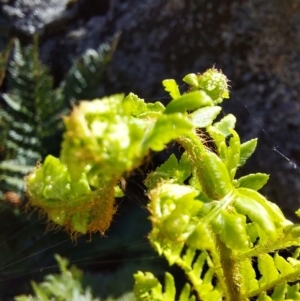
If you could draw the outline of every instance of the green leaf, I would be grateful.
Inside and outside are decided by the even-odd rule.
[[[279,277],[279,273],[274,264],[273,258],[268,254],[262,254],[258,256],[258,268],[262,276],[259,280],[259,282],[260,286],[265,285],[274,281]]]
[[[274,262],[276,267],[280,273],[282,278],[289,274],[291,274],[296,271],[295,270],[285,259],[276,252],[274,256]]]
[[[250,248],[248,236],[246,230],[246,219],[239,215],[227,212],[226,210],[222,210],[218,216],[212,221],[212,226],[215,233],[219,235],[220,239],[225,243],[228,248],[233,250],[240,251],[245,251]]]
[[[254,190],[247,188],[246,188],[241,187],[237,189],[238,192],[254,200],[264,207],[268,212],[268,213],[271,217],[277,228],[282,229],[286,222],[287,221],[279,207],[276,204],[269,201],[262,195],[258,192]]]
[[[183,81],[192,86],[197,87],[199,86],[198,82],[198,78],[196,74],[192,73],[187,75],[183,78]]]
[[[152,291],[154,290],[156,295],[162,295],[162,287],[158,280],[157,279],[152,273],[148,272],[144,273],[140,271],[138,271],[138,272],[134,274],[135,283],[134,288],[134,292],[135,296],[137,299],[137,301],[150,300],[155,300],[152,296]]]
[[[175,155],[173,153],[166,161],[153,172],[150,173],[147,177],[145,181],[145,184],[148,189],[152,189],[156,187],[158,183],[163,181],[164,180],[170,180],[176,172],[178,165],[178,161]]]
[[[187,283],[186,283],[183,288],[181,292],[179,297],[179,301],[196,301],[195,296],[190,297],[191,292],[191,288],[189,284]]]
[[[174,99],[176,99],[180,97],[180,92],[178,88],[178,86],[175,80],[173,79],[167,79],[162,81],[163,85],[164,86],[166,91],[169,92],[170,96]]]
[[[170,142],[174,139],[178,138],[178,137],[187,133],[192,130],[192,124],[184,117],[180,114],[174,114],[170,115],[163,115],[158,118],[151,131],[147,134],[143,143],[143,148],[148,149],[150,148],[155,151],[160,151],[164,149],[166,144]]]
[[[153,229],[150,237],[170,243],[170,241],[177,242],[184,241],[189,234],[194,230],[199,220],[198,215],[204,203],[194,198],[200,193],[191,186],[174,184],[164,183],[149,192],[149,197],[151,201],[148,206],[150,211],[152,212],[152,216],[151,220],[153,224]]]
[[[299,285],[300,287],[299,283],[297,283],[293,285],[288,285],[287,288],[288,289],[286,297],[288,299],[298,301],[300,300]]]
[[[108,183],[103,188],[92,191],[89,184],[86,174],[83,172],[77,180],[72,179],[66,165],[62,164],[59,159],[48,155],[43,165],[35,169],[26,179],[27,189],[27,193],[30,199],[30,205],[39,207],[44,210],[49,219],[62,226],[65,226],[69,232],[77,232],[85,234],[90,231],[94,232],[98,231],[102,233],[106,231],[110,224],[112,217],[115,212],[114,203],[114,183]]]
[[[262,205],[254,199],[251,198],[242,191],[238,189],[238,193],[234,203],[234,206],[238,213],[248,216],[251,221],[257,223],[262,230],[267,234],[272,241],[274,241],[277,239],[278,235],[273,219],[263,205]]]
[[[144,100],[140,98],[136,95],[132,93],[129,93],[124,99],[122,104],[124,111],[125,115],[129,115],[143,119],[147,119],[151,118],[155,119],[161,115],[165,109],[165,108],[162,103],[158,102],[152,103],[148,103],[146,104]]]
[[[224,117],[218,122],[214,123],[213,126],[214,127],[220,131],[224,136],[225,137],[231,135],[231,130],[234,129],[236,121],[235,115],[229,114]]]
[[[242,177],[237,180],[237,187],[243,187],[255,190],[258,190],[262,188],[267,182],[269,178],[269,175],[262,173],[258,173],[254,174],[250,174],[246,176]]]
[[[134,93],[130,93],[124,98],[123,103],[123,105],[124,109],[127,114],[131,114],[133,116],[137,116],[140,114],[147,112],[148,110],[146,103],[136,95]]]
[[[232,189],[231,180],[226,167],[222,160],[214,153],[207,150],[202,156],[202,161],[197,164],[196,168],[199,168],[199,172],[202,174],[201,179],[201,185],[204,191],[208,197],[214,200],[218,200],[222,198]]]
[[[134,276],[135,280],[134,291],[135,296],[137,299],[137,301],[175,301],[176,289],[174,279],[172,275],[168,273],[165,273],[165,293],[162,292],[162,286],[157,279],[153,274],[149,272],[143,273],[139,271]]]
[[[253,139],[246,142],[241,145],[241,149],[240,160],[238,166],[239,167],[243,166],[248,158],[252,155],[256,148],[257,144],[257,139]]]
[[[62,162],[66,164],[73,179],[77,179],[83,171],[86,173],[90,184],[94,187],[99,188],[103,187],[103,182],[115,179],[120,179],[125,172],[140,164],[144,157],[149,152],[149,148],[142,150],[142,143],[145,133],[145,127],[149,126],[149,121],[136,118],[131,115],[129,110],[123,108],[124,95],[113,95],[113,96],[96,99],[92,101],[83,101],[74,109],[70,115],[64,118],[66,129],[62,145],[61,156]],[[138,105],[134,110],[138,111],[137,107],[141,107],[141,100],[132,95],[126,101],[127,104]]]
[[[213,233],[207,223],[199,222],[195,229],[189,236],[186,242],[188,246],[201,250],[209,250],[213,249],[214,245],[213,237]]]
[[[168,181],[174,183],[183,184],[184,182],[191,173],[192,169],[191,164],[185,152],[181,158],[179,162],[174,154],[169,157],[165,163],[160,166],[154,171],[149,174],[145,180],[145,184],[149,190],[155,188],[160,182],[164,181]]]
[[[175,282],[173,276],[169,273],[166,272],[165,275],[165,293],[163,294],[164,300],[169,301],[175,301],[176,290],[175,286]]]
[[[48,301],[48,297],[44,290],[40,287],[33,281],[32,280],[31,284],[34,291],[38,299],[39,300],[44,301]]]
[[[165,109],[164,105],[160,102],[158,101],[154,103],[148,103],[146,104],[149,111],[163,113],[163,112]]]
[[[239,272],[242,277],[240,278],[241,282],[241,293],[245,295],[249,292],[253,291],[258,289],[259,287],[258,281],[256,279],[256,274],[254,269],[252,265],[251,259],[247,258],[239,263]]]
[[[184,113],[189,110],[193,110],[206,106],[210,106],[214,105],[210,97],[203,91],[195,91],[184,94],[178,98],[172,100],[166,107],[165,114],[170,114],[178,112]]]
[[[275,287],[274,292],[272,293],[272,297],[271,295],[273,301],[279,301],[286,300],[285,297],[287,290],[287,286],[286,282],[280,284],[276,286]]]
[[[27,190],[30,195],[35,195],[36,197],[31,200],[32,204],[35,205],[44,199],[48,199],[52,202],[56,199],[67,199],[72,196],[77,197],[83,194],[87,194],[91,193],[91,189],[85,176],[83,175],[77,183],[77,181],[73,184],[70,179],[70,176],[67,169],[65,165],[60,162],[60,160],[50,155],[46,159],[42,167],[36,169],[33,173],[28,176],[27,181]],[[71,184],[74,187],[71,190]]]
[[[196,248],[190,248],[192,247],[188,248],[187,249],[183,256],[182,257],[183,260],[187,266],[192,267],[192,265],[196,255]]]
[[[207,107],[201,108],[197,110],[189,115],[191,119],[194,126],[198,128],[204,128],[212,124],[213,121],[217,116],[220,112],[222,108],[218,106],[211,106]]]

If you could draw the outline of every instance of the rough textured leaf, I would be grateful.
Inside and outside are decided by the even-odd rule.
[[[293,267],[281,256],[277,253],[275,253],[274,258],[274,262],[276,267],[280,273],[282,277],[286,276],[287,274],[292,273],[295,271]]]
[[[191,163],[187,156],[185,152],[181,158],[179,162],[173,153],[166,161],[154,171],[149,174],[145,180],[145,184],[149,190],[156,187],[162,181],[174,183],[183,184],[184,182],[191,173],[192,169]]]
[[[284,226],[286,221],[287,221],[279,207],[276,204],[269,201],[263,196],[258,192],[252,189],[246,188],[242,188],[242,187],[237,189],[238,192],[243,194],[243,195],[248,197],[254,200],[260,204],[267,210],[269,215],[271,216],[273,221],[276,226],[280,229]]]
[[[250,248],[249,241],[245,226],[246,224],[246,219],[236,214],[230,213],[223,209],[218,216],[213,220],[212,225],[215,233],[219,235],[220,238],[226,246],[230,249],[237,251],[244,251]]]
[[[229,98],[228,81],[226,76],[222,74],[223,73],[214,68],[212,68],[207,70],[202,74],[197,74],[199,87],[205,91],[213,100],[215,104],[221,103],[222,102],[224,98]]]
[[[217,116],[220,112],[222,108],[218,106],[211,106],[207,107],[201,108],[190,114],[190,117],[194,126],[198,128],[204,128],[212,124],[213,121]]]
[[[270,283],[275,280],[279,277],[279,273],[274,264],[273,258],[268,254],[263,254],[258,257],[258,268],[262,276],[259,280],[259,283],[261,286]]]
[[[180,114],[174,114],[170,115],[162,115],[157,121],[150,132],[146,137],[143,144],[143,148],[150,148],[156,151],[160,151],[164,149],[166,144],[170,142],[174,139],[178,138],[178,137],[187,133],[192,129],[192,124]]]
[[[236,119],[234,115],[230,114],[228,114],[218,122],[214,123],[213,126],[217,129],[226,137],[230,135],[231,135],[231,129],[234,129],[236,121]]]
[[[239,164],[238,166],[240,167],[244,165],[246,161],[252,154],[255,150],[257,145],[257,139],[253,139],[246,142],[241,145],[241,151]]]
[[[136,95],[134,93],[130,93],[124,98],[123,103],[124,110],[126,110],[126,112],[134,116],[137,116],[144,113],[148,111],[148,109],[146,103]]]
[[[240,190],[235,201],[234,206],[239,213],[243,214],[248,216],[251,221],[256,223],[260,226],[263,231],[268,234],[270,239],[275,240],[278,236],[276,228],[272,218],[264,207],[254,199],[250,198],[241,191]]]
[[[197,249],[204,250],[209,250],[213,249],[214,245],[213,236],[213,232],[210,228],[210,227],[207,223],[199,222],[195,229],[189,236],[186,242],[189,246]]]
[[[99,190],[92,191],[89,185],[87,177],[84,173],[76,180],[72,180],[67,167],[56,158],[48,156],[42,166],[37,168],[28,176],[26,181],[27,185],[27,193],[30,199],[30,204],[43,209],[47,214],[49,219],[58,224],[66,227],[66,229],[72,233],[77,232],[81,233],[94,232],[98,231],[104,233],[111,223],[112,217],[115,212],[114,203],[114,187],[106,187]]]
[[[237,182],[237,186],[240,187],[251,188],[249,189],[257,190],[261,189],[267,182],[269,178],[269,175],[261,173],[257,173],[255,174],[250,174],[246,176],[239,178]]]
[[[250,259],[246,259],[239,263],[239,271],[241,274],[241,286],[242,294],[246,294],[250,292],[259,288],[259,286],[258,282],[256,278],[256,274],[254,269],[252,265],[252,263]]]
[[[213,152],[207,151],[203,156],[203,163],[199,163],[201,164],[205,163],[205,167],[201,166],[203,174],[203,181],[201,184],[203,189],[208,196],[212,199],[220,199],[224,197],[230,191],[232,187],[230,178],[226,167],[222,160]]]
[[[199,212],[203,204],[194,198],[200,193],[197,190],[189,186],[165,183],[158,186],[157,188],[150,191],[149,196],[151,200],[149,208],[153,214],[151,219],[153,223],[153,235],[158,238],[160,237],[164,240],[171,241],[181,241],[185,238],[194,230],[198,220],[196,216]]]

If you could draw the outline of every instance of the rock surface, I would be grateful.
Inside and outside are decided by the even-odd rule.
[[[1,0],[0,25],[0,48],[12,36],[19,36],[25,43],[29,43],[33,34],[38,34],[40,38],[42,60],[49,65],[58,82],[69,67],[73,59],[89,48],[97,49],[100,44],[110,40],[114,34],[121,31],[121,37],[112,61],[106,73],[104,81],[100,83],[102,94],[131,91],[150,101],[167,95],[161,86],[161,79],[172,78],[179,80],[188,72],[200,72],[214,65],[225,73],[231,81],[233,96],[224,106],[224,112],[233,112],[239,120],[238,130],[244,140],[259,136],[258,150],[246,167],[247,171],[258,171],[270,173],[271,179],[264,191],[268,198],[278,203],[291,218],[300,204],[300,144],[299,140],[300,128],[300,90],[299,86],[300,54],[300,43],[298,38],[300,33],[300,1],[286,0],[276,0],[269,2],[258,0],[215,1],[161,0],[107,0],[103,1],[89,0]]]

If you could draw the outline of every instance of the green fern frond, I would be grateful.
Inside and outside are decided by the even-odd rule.
[[[143,273],[139,271],[134,276],[136,285],[135,283],[134,291],[137,301],[143,300],[152,301],[175,301],[176,295],[176,291],[175,284],[173,276],[169,273],[165,273],[165,286],[164,291],[162,286],[158,280],[153,274],[149,272]],[[179,297],[179,301],[196,301],[196,296],[192,295],[192,291],[190,285],[186,284],[182,290]]]
[[[60,274],[50,274],[46,276],[44,281],[39,284],[32,282],[32,287],[36,296],[20,296],[15,298],[16,301],[47,301],[51,300],[64,301],[74,300],[91,301],[101,301],[98,299],[93,297],[89,288],[84,290],[82,286],[81,281],[82,272],[73,266],[69,269],[67,268],[68,264],[68,260],[64,259],[57,255],[56,258],[60,268]]]
[[[92,296],[91,289],[89,288],[84,289],[82,285],[82,279],[83,273],[79,269],[74,266],[68,267],[69,263],[67,259],[61,258],[58,254],[55,257],[60,269],[60,274],[50,274],[45,277],[44,281],[38,284],[34,282],[31,283],[35,296],[30,295],[28,296],[23,295],[21,296],[15,297],[14,301],[47,301],[51,300],[56,301],[68,301],[72,300],[81,301],[134,301],[136,300],[132,293],[126,293],[118,298],[114,298],[110,297],[106,299],[95,298]]]
[[[0,111],[0,126],[4,133],[2,138],[4,149],[0,170],[1,175],[0,190],[5,191],[11,190],[21,194],[24,187],[21,183],[24,176],[33,169],[36,164],[47,153],[41,141],[50,134],[49,132],[54,133],[58,127],[47,128],[45,123],[61,110],[62,104],[55,101],[53,90],[53,80],[48,70],[38,59],[38,46],[37,41],[31,46],[22,49],[18,40],[15,40],[12,58],[8,66],[8,73],[7,80],[8,92],[1,95],[4,102],[4,107]],[[60,123],[57,119],[55,123]]]
[[[112,42],[108,43],[104,43],[99,46],[97,50],[89,49],[79,58],[75,61],[70,69],[67,74],[65,78],[60,84],[60,92],[68,102],[74,103],[74,101],[84,99],[92,99],[98,96],[99,91],[98,90],[103,77],[103,74],[114,52],[120,37],[120,33],[118,33],[113,37]]]

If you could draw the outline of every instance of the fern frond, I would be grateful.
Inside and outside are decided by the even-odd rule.
[[[64,97],[68,102],[73,103],[77,100],[84,99],[92,99],[100,95],[98,90],[105,70],[114,52],[120,36],[120,33],[118,33],[113,37],[112,42],[108,43],[104,43],[99,46],[97,50],[89,49],[79,58],[75,61],[70,69],[67,74],[65,78],[60,84],[60,90]]]
[[[164,291],[162,286],[158,280],[153,274],[149,272],[143,273],[139,271],[135,275],[134,273],[135,283],[134,291],[137,301],[147,300],[148,301],[175,301],[176,293],[175,285],[173,276],[169,273],[165,273],[165,286]],[[196,299],[194,295],[192,295],[190,284],[186,284],[182,290],[178,301],[195,301]]]
[[[73,266],[68,269],[68,261],[56,255],[56,259],[58,262],[60,269],[60,274],[50,274],[46,276],[44,281],[39,284],[32,282],[32,287],[36,296],[27,296],[23,295],[15,298],[16,301],[43,301],[56,300],[67,301],[71,300],[90,301],[100,301],[100,299],[93,297],[89,288],[84,290],[82,286],[81,281],[82,272]]]
[[[9,64],[7,80],[8,92],[1,95],[4,102],[5,108],[0,111],[1,128],[6,132],[3,141],[5,150],[3,156],[3,160],[0,165],[1,179],[0,186],[0,190],[11,190],[21,193],[24,188],[24,184],[20,186],[20,180],[33,169],[37,162],[45,155],[46,151],[41,141],[50,133],[54,133],[57,129],[56,127],[46,128],[46,123],[56,114],[62,106],[62,103],[54,102],[53,85],[53,80],[48,70],[38,59],[38,49],[37,40],[32,46],[22,49],[18,41],[19,40],[15,40],[12,58]],[[12,180],[13,176],[17,179]]]

